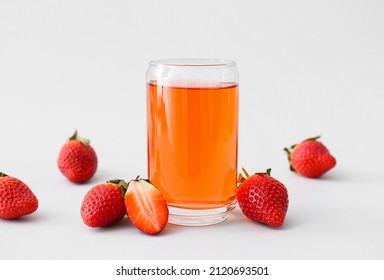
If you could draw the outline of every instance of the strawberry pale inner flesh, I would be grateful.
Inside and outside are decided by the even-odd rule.
[[[162,230],[167,222],[168,218],[168,209],[165,201],[157,189],[143,180],[139,182],[130,182],[125,198],[125,203],[129,217],[134,225],[145,232],[150,233],[156,233]]]

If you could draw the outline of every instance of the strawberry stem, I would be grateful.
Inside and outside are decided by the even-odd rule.
[[[0,172],[0,177],[7,177],[8,175],[2,172]]]
[[[90,144],[90,140],[86,138],[79,137],[78,135],[78,131],[76,129],[74,133],[68,140],[69,141],[77,140],[81,142],[86,146],[89,146]]]

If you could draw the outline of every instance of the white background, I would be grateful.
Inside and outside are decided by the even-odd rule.
[[[384,186],[383,182],[384,56],[384,1],[202,1],[105,1],[42,1],[0,1],[0,170],[28,184],[40,200],[39,210],[32,215],[13,221],[0,220],[0,259],[384,259]],[[285,184],[289,192],[290,203],[285,224],[280,230],[249,222],[237,208],[227,222],[214,226],[194,228],[169,225],[159,236],[148,236],[138,231],[125,219],[117,225],[103,229],[90,229],[83,224],[79,212],[83,196],[95,184],[117,177],[128,179],[146,174],[146,137],[145,72],[149,60],[176,57],[208,57],[232,59],[237,62],[240,75],[240,110],[239,167],[244,166],[251,172],[262,171],[271,166],[273,176]],[[99,158],[99,170],[91,182],[81,185],[70,184],[57,170],[56,161],[61,146],[77,127],[81,136],[90,138]],[[318,134],[337,159],[337,167],[320,179],[307,179],[290,172],[283,148]]]

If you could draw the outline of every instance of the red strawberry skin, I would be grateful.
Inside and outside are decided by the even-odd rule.
[[[292,169],[298,173],[306,177],[313,178],[318,178],[331,169],[336,165],[336,160],[330,153],[323,143],[315,140],[307,140],[295,146],[294,147],[289,157]]]
[[[266,224],[272,227],[279,227],[283,225],[288,208],[288,193],[286,188],[282,183],[270,176],[264,173],[256,173],[256,174],[248,177],[242,182],[238,190],[237,197],[240,208],[244,215],[253,221]]]
[[[169,212],[167,204],[160,192],[150,183],[145,180],[142,179],[138,180],[131,180],[125,195],[125,204],[128,216],[135,227],[144,232],[151,235],[157,234],[162,231],[168,222]]]
[[[72,182],[77,183],[81,183],[86,181],[93,177],[97,169],[98,161],[96,153],[90,145],[86,145],[79,140],[70,140],[64,144],[60,151],[58,160],[57,165],[62,174]]]
[[[4,177],[0,177],[0,218],[5,219],[15,219],[22,216],[30,214],[36,211],[38,207],[38,200],[36,197],[27,185],[18,179],[10,176],[6,176]]]
[[[104,183],[95,186],[87,192],[82,202],[81,209],[81,216],[85,224],[90,227],[104,227],[121,220],[125,216],[126,212],[122,192],[118,185],[113,183]]]

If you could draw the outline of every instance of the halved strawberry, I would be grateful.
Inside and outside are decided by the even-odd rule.
[[[140,230],[148,234],[156,234],[163,230],[168,221],[169,213],[166,201],[161,194],[149,180],[145,180],[138,177],[135,179],[130,181],[125,196],[125,206],[129,217],[132,223]]]

